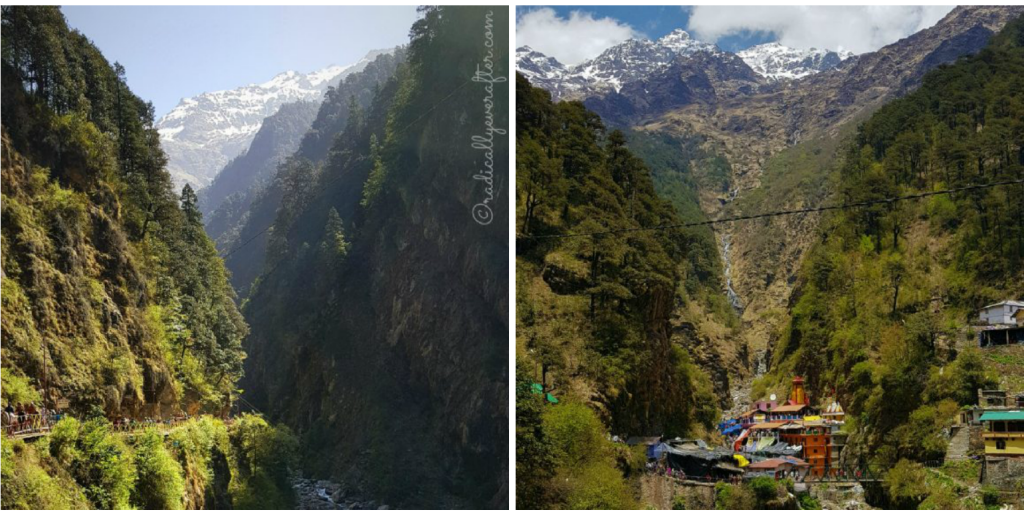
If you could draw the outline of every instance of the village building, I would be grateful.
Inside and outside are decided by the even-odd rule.
[[[1024,481],[1024,410],[1008,410],[1004,411],[987,411],[979,419],[984,428],[982,435],[984,442],[984,461],[981,478],[984,484],[1007,490],[1018,489],[1020,482]]]
[[[978,404],[960,412],[959,423],[966,425],[981,425],[980,417],[986,412],[991,411],[1003,411],[1013,409],[1024,409],[1024,393],[1013,395],[1005,390],[978,390]]]
[[[984,427],[983,437],[985,445],[985,456],[1012,457],[1024,457],[1024,410],[1009,410],[1007,411],[987,411],[980,417],[980,421]]]
[[[981,324],[990,325],[1004,325],[1015,324],[1014,315],[1019,311],[1024,309],[1024,301],[1007,300],[986,306],[979,311],[979,320]]]
[[[824,475],[832,465],[832,455],[831,428],[822,421],[808,421],[789,429],[783,429],[780,438],[788,444],[801,447],[801,457],[811,466],[811,473],[816,476]]]
[[[832,423],[838,423],[840,424],[845,423],[845,412],[841,405],[834,399],[826,408],[822,415],[825,420]]]
[[[787,478],[792,478],[795,480],[806,473],[810,466],[806,461],[793,457],[782,457],[768,459],[752,463],[744,468],[748,471],[748,476],[758,476],[758,474],[765,474],[776,479]]]
[[[978,319],[979,323],[974,327],[978,334],[978,342],[980,347],[1024,343],[1024,301],[1006,300],[1001,302],[989,305],[981,309]]]
[[[801,403],[801,404],[786,405],[780,406],[769,412],[767,416],[769,421],[790,420],[801,420],[806,416],[816,416],[818,412],[809,406]]]

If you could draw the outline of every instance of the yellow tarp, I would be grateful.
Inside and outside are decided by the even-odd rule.
[[[739,467],[743,468],[749,465],[750,463],[743,455],[737,454],[732,455],[737,462]]]

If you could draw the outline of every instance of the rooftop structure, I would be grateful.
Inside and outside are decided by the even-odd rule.
[[[1024,301],[1014,300],[1006,300],[986,306],[979,311],[979,321],[981,324],[994,325],[1015,325],[1014,315],[1020,310],[1024,308]]]
[[[983,436],[986,456],[1017,457],[1024,457],[1024,410],[1007,410],[1005,411],[989,411],[982,414],[979,421],[986,427]]]

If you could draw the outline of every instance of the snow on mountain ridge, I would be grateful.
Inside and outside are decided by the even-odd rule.
[[[812,48],[805,50],[796,49],[784,46],[777,42],[773,42],[751,47],[736,54],[755,71],[770,80],[797,79],[838,66],[842,61],[853,56],[852,52]]]
[[[524,45],[516,49],[516,69],[533,83],[551,92],[556,99],[578,98],[620,90],[626,83],[646,78],[669,65],[677,58],[693,56],[701,51],[719,55],[729,54],[716,45],[695,39],[685,30],[677,29],[656,40],[632,38],[608,48],[596,57],[573,66],[564,66],[555,59]],[[801,50],[790,48],[777,43],[767,43],[734,53],[757,73],[771,81],[795,79],[836,67],[844,60],[853,56],[852,52],[811,49]]]
[[[650,75],[656,71],[667,66],[677,57],[692,55],[701,51],[716,53],[722,52],[716,45],[694,39],[683,29],[677,29],[657,40],[632,38],[606,49],[598,56],[571,67],[564,66],[555,59],[526,46],[518,47],[516,55],[516,68],[534,83],[554,93],[556,97],[578,97],[620,89],[624,84]]]
[[[229,161],[247,148],[266,117],[274,114],[282,104],[298,101],[320,101],[329,86],[337,83],[350,74],[362,70],[377,55],[394,50],[373,50],[358,62],[345,66],[334,65],[306,74],[295,71],[281,72],[266,82],[250,84],[233,89],[208,92],[182,99],[176,107],[159,119],[155,125],[161,138],[161,144],[168,157],[168,168],[177,189],[187,183],[196,189],[206,186]]]

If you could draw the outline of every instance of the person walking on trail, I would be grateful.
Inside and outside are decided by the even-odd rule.
[[[33,431],[38,430],[39,425],[38,422],[38,410],[35,406],[31,401],[26,407],[26,415],[29,421],[29,428]]]
[[[23,403],[18,403],[16,408],[17,422],[15,430],[19,432],[25,428],[27,417],[25,409]]]

